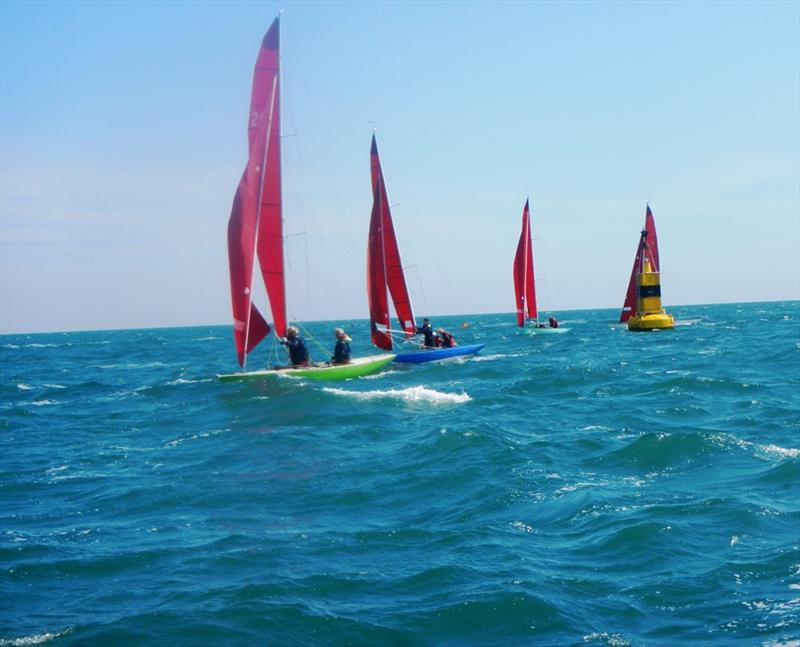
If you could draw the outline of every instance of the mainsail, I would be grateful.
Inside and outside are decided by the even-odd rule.
[[[283,336],[286,328],[286,310],[283,260],[280,153],[279,21],[277,17],[262,41],[254,72],[248,128],[249,157],[248,161],[236,192],[228,225],[228,249],[235,342],[240,365],[245,366],[247,354],[269,333],[270,329],[264,318],[252,302],[254,271],[254,260],[257,255],[270,303],[276,333]]]
[[[387,330],[390,326],[388,310],[387,286],[399,320],[400,328],[408,335],[415,333],[416,329],[412,308],[407,288],[390,210],[375,136],[373,135],[370,154],[373,197],[373,205],[370,224],[367,265],[367,279],[373,344],[388,351],[392,348],[391,338]]]
[[[649,261],[652,272],[660,272],[660,267],[657,237],[653,214],[648,204],[646,211],[645,225],[640,237],[622,311],[620,317],[620,322],[625,322],[631,317],[636,315],[637,292],[636,275],[641,272],[645,260]]]
[[[529,202],[527,199],[523,209],[522,222],[522,228],[513,265],[513,271],[517,320],[518,326],[525,326],[525,310],[529,319],[537,319],[537,312],[533,261],[529,207]]]

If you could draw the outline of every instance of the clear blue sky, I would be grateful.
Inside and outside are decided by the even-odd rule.
[[[0,2],[0,332],[229,323],[230,317],[225,231],[233,195],[245,162],[247,113],[253,63],[263,34],[282,7],[286,234],[290,263],[290,315],[304,320],[367,317],[363,259],[370,211],[369,144],[374,121],[412,296],[418,314],[512,311],[511,267],[526,191],[531,192],[538,291],[545,308],[621,307],[647,200],[654,210],[660,241],[665,305],[800,298],[800,2],[538,3],[11,2]]]

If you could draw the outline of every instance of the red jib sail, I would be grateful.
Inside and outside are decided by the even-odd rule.
[[[375,136],[373,135],[370,155],[372,184],[374,201],[373,210],[373,220],[375,216],[375,205],[378,206],[383,249],[383,256],[385,280],[399,320],[400,328],[408,335],[415,333],[415,323],[411,304],[405,279],[391,214]]]
[[[636,274],[641,272],[644,259],[649,261],[653,271],[659,271],[659,257],[657,237],[653,214],[648,204],[646,211],[645,224],[641,234],[637,249],[622,311],[620,317],[620,322],[625,322],[632,316],[636,315],[637,292],[636,287]]]
[[[247,354],[269,333],[269,326],[252,302],[254,259],[257,252],[263,278],[265,282],[277,333],[284,336],[286,324],[283,266],[280,164],[279,22],[276,18],[262,41],[254,72],[248,128],[249,158],[235,196],[228,226],[228,248],[235,343],[240,365],[245,366]]]
[[[527,199],[523,209],[522,222],[522,228],[513,265],[513,271],[517,320],[518,326],[525,326],[525,310],[529,319],[537,319],[537,313],[533,261],[529,207],[529,202]]]

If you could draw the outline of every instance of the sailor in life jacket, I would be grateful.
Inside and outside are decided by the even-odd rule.
[[[293,367],[306,366],[310,365],[310,357],[304,340],[299,334],[299,329],[293,326],[288,326],[285,338],[281,338],[280,343],[288,348],[290,357],[290,361]]]
[[[454,336],[443,328],[437,329],[437,334],[440,341],[441,347],[448,348],[457,346]]]
[[[337,340],[335,347],[333,356],[330,363],[333,365],[342,364],[349,364],[351,361],[351,354],[350,343],[351,339],[342,328],[336,328],[334,332]]]
[[[550,328],[558,328],[559,326],[558,322],[555,317],[549,315],[548,319]]]

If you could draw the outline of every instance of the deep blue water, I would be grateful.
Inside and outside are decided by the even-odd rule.
[[[509,314],[469,317],[470,329],[458,328],[463,317],[434,319],[434,325],[451,326],[461,342],[486,341],[486,349],[477,359],[394,369],[372,378],[328,384],[282,378],[254,383],[220,384],[213,375],[236,369],[230,328],[217,327],[2,336],[0,343],[0,645],[127,644],[474,644],[673,645],[678,643],[778,645],[800,636],[800,304],[796,302],[670,308],[679,319],[696,321],[667,332],[634,334],[612,324],[616,310],[560,313],[569,334],[545,337],[518,335]],[[349,322],[356,353],[369,353],[366,322]],[[332,323],[310,326],[332,348]],[[267,360],[257,352],[250,367]]]

